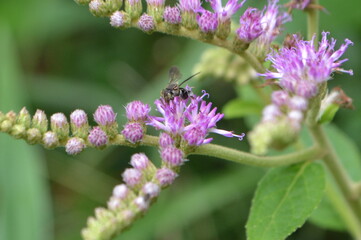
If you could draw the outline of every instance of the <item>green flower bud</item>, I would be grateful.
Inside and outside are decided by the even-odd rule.
[[[39,130],[42,134],[46,132],[48,129],[48,120],[44,111],[38,109],[33,117],[32,122],[32,127],[35,128],[39,129]]]
[[[131,19],[131,20],[139,18],[143,11],[142,4],[141,0],[125,0],[125,10],[129,15]]]
[[[26,129],[23,125],[17,124],[13,126],[10,132],[11,135],[13,136],[17,139],[23,138],[24,137],[26,133]]]
[[[50,149],[53,148],[57,147],[59,145],[59,141],[58,136],[53,132],[49,131],[45,133],[42,139],[43,143],[45,147]]]
[[[92,0],[89,4],[89,8],[91,13],[96,16],[99,17],[105,17],[109,16],[114,12],[118,10],[119,10],[122,5],[122,0]]]
[[[196,13],[195,13],[191,11],[183,11],[182,14],[182,25],[186,28],[190,30],[193,30],[198,28],[198,26],[196,18]]]
[[[31,128],[26,131],[26,133],[27,139],[26,139],[29,144],[35,144],[40,143],[42,139],[42,135],[39,129],[35,128]]]
[[[56,113],[51,116],[51,127],[52,131],[56,134],[60,141],[64,140],[65,139],[69,136],[69,125],[65,116],[63,113]]]
[[[23,107],[19,113],[18,117],[17,115],[16,123],[22,125],[26,128],[30,128],[31,122],[31,117],[29,113],[25,107]]]
[[[0,130],[3,132],[9,132],[11,129],[13,125],[11,121],[7,119],[3,121],[2,122],[0,126]]]
[[[224,40],[229,36],[231,28],[231,20],[229,19],[225,21],[219,21],[219,24],[216,32],[216,36],[219,38]]]

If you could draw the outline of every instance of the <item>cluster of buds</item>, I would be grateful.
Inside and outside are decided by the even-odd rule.
[[[278,148],[286,146],[294,140],[301,127],[302,122],[306,113],[307,106],[311,99],[315,98],[319,93],[321,84],[331,79],[332,72],[341,72],[353,75],[352,70],[343,70],[340,65],[348,59],[339,60],[351,43],[347,38],[338,50],[334,50],[336,41],[334,39],[328,40],[328,33],[322,32],[323,37],[317,49],[314,44],[314,39],[307,41],[299,39],[297,35],[293,36],[291,47],[288,44],[277,52],[269,53],[268,59],[273,63],[274,72],[269,71],[259,75],[264,76],[268,79],[278,79],[278,84],[283,90],[274,92],[272,96],[272,104],[268,106],[264,109],[262,122],[254,129],[249,138],[254,153],[260,154],[264,154],[270,146]]]
[[[112,195],[109,200],[106,208],[97,208],[95,211],[95,217],[91,217],[88,219],[87,228],[83,229],[82,233],[84,240],[97,239],[108,239],[115,234],[120,232],[130,225],[134,221],[140,217],[149,207],[154,201],[162,189],[172,184],[178,174],[170,168],[164,166],[158,169],[154,165],[144,153],[137,153],[132,156],[130,163],[132,167],[125,170],[122,175],[124,183],[116,186],[113,190]]]
[[[105,16],[110,18],[110,24],[114,27],[119,28],[136,27],[147,33],[151,33],[157,30],[181,36],[183,32],[197,30],[199,34],[194,35],[202,41],[209,41],[216,37],[225,42],[231,33],[231,19],[244,4],[246,0],[230,0],[223,6],[221,0],[208,0],[212,9],[211,11],[204,9],[200,0],[181,0],[174,6],[165,6],[165,0],[147,0],[147,9],[144,13],[141,0],[125,0],[124,9],[121,9],[122,5],[122,1],[118,0],[75,0],[81,4],[89,4],[90,11],[97,16]],[[261,11],[254,8],[250,8],[246,10],[239,20],[240,26],[237,30],[233,42],[233,50],[239,52],[247,48],[251,42],[259,38],[258,44],[263,46],[261,55],[264,56],[269,50],[270,44],[280,32],[282,24],[290,19],[286,13],[279,13],[278,0],[268,0],[268,7]],[[259,52],[261,48],[255,48]]]
[[[150,112],[150,108],[148,104],[145,104],[139,101],[134,101],[132,102],[127,104],[126,108],[125,106],[126,112],[126,116],[128,120],[128,121],[124,127],[122,134],[124,135],[125,139],[132,143],[136,143],[140,141],[143,137],[146,130],[146,127],[145,122],[147,121],[149,112]]]

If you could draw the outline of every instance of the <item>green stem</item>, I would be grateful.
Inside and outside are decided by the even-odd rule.
[[[233,41],[225,39],[225,40],[215,37],[211,39],[205,39],[201,33],[198,29],[194,30],[190,30],[180,25],[178,31],[170,32],[165,22],[161,22],[156,24],[156,31],[166,34],[184,37],[193,39],[201,41],[206,43],[224,48],[244,58],[257,72],[261,73],[265,72],[265,69],[260,61],[253,55],[248,51],[246,49],[242,49],[235,51]],[[140,29],[135,20],[130,26]],[[246,42],[244,45],[247,46]]]
[[[259,156],[234,149],[214,144],[207,144],[198,147],[193,151],[188,154],[191,155],[203,155],[222,159],[238,163],[252,166],[265,167],[273,167],[287,165],[297,163],[304,161],[311,161],[316,160],[322,157],[326,153],[316,146],[311,147],[300,151],[288,154],[279,156]],[[158,146],[159,138],[154,136],[146,135],[138,145],[149,146]],[[137,146],[126,141],[122,135],[118,135],[111,143],[112,145],[116,145]]]
[[[338,158],[322,127],[318,125],[314,125],[309,127],[312,135],[316,143],[319,144],[319,147],[325,150],[327,154],[323,158],[324,162],[334,178],[345,198],[353,210],[358,217],[360,229],[361,227],[361,207],[359,199],[355,196],[354,185],[352,181]]]
[[[313,8],[308,8],[307,11],[307,28],[308,30],[307,37],[310,41],[312,39],[313,35],[316,35],[314,42],[317,46],[318,41],[319,25],[319,9]],[[312,4],[314,5],[318,5],[318,0],[313,0]]]

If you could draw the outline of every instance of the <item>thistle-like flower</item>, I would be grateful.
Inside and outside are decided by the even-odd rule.
[[[248,8],[241,17],[240,20],[240,28],[237,29],[237,35],[239,39],[247,43],[251,42],[260,36],[263,32],[264,31],[262,25],[261,21],[262,17],[262,13],[258,9],[252,8]]]
[[[150,108],[148,104],[145,104],[140,101],[134,101],[129,103],[128,103],[126,107],[125,106],[126,112],[126,116],[129,122],[130,121],[138,121],[143,122],[147,120],[149,112],[150,112]]]
[[[164,11],[163,16],[165,22],[169,24],[176,25],[181,23],[182,19],[180,10],[177,6],[173,7],[166,6]]]
[[[330,79],[333,72],[340,72],[347,73],[351,75],[353,74],[352,70],[343,70],[340,65],[348,59],[339,60],[349,46],[353,44],[350,40],[346,39],[344,44],[337,50],[334,49],[336,43],[335,39],[328,40],[327,38],[329,33],[323,31],[322,36],[323,36],[318,48],[315,47],[314,40],[308,41],[297,39],[294,47],[290,49],[288,48],[282,48],[278,53],[274,52],[268,55],[268,60],[270,60],[275,71],[273,72],[269,71],[264,74],[259,74],[269,79],[278,79],[280,85],[289,92],[308,99],[316,95],[318,91],[318,84],[326,81]]]
[[[198,14],[197,19],[197,20],[200,30],[204,33],[208,33],[212,34],[216,32],[218,25],[218,21],[217,14],[211,12],[206,10],[201,11],[200,17]]]
[[[231,133],[233,132],[217,129],[216,128],[216,123],[223,118],[224,115],[220,113],[216,113],[217,108],[212,108],[212,103],[206,103],[203,98],[209,95],[204,91],[203,96],[195,96],[189,100],[184,100],[179,97],[175,97],[172,101],[167,102],[163,99],[159,99],[155,101],[158,111],[163,115],[162,117],[150,116],[148,124],[158,129],[162,129],[173,137],[181,136],[189,146],[190,145],[197,146],[211,142],[213,138],[206,138],[209,132],[213,132],[228,137],[238,137],[241,141],[245,134],[238,135]]]
[[[143,31],[147,33],[149,33],[153,31],[155,27],[155,22],[153,17],[147,14],[144,14],[139,18],[138,23],[138,27]]]

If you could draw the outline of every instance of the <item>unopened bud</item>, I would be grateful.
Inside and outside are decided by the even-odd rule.
[[[32,119],[32,127],[35,128],[39,129],[39,130],[42,134],[46,132],[48,129],[48,120],[43,110],[37,110]]]
[[[27,139],[26,139],[29,144],[33,144],[40,143],[41,141],[43,136],[42,135],[39,129],[35,128],[31,128],[26,131],[26,133]]]
[[[59,140],[57,136],[54,132],[49,131],[45,133],[43,137],[43,143],[46,148],[50,148],[50,149],[58,146],[59,144]]]
[[[140,0],[125,0],[125,9],[126,13],[128,13],[131,19],[131,20],[136,19],[138,19],[140,15],[141,15],[143,10],[142,7],[142,1]]]
[[[178,175],[173,171],[171,169],[165,168],[160,168],[162,169],[158,169],[156,175],[156,179],[159,184],[161,187],[165,187],[173,183],[173,182]]]
[[[71,128],[73,136],[79,137],[82,138],[86,138],[88,134],[89,130],[89,126],[88,122],[87,115],[83,110],[78,109],[71,113],[70,118]]]
[[[25,107],[23,108],[22,108],[17,117],[16,123],[22,125],[26,128],[29,128],[31,124],[31,117],[29,113]]]
[[[93,146],[98,147],[104,147],[108,142],[108,137],[104,131],[99,127],[94,127],[90,132],[88,138],[88,140]]]
[[[137,122],[130,122],[132,123],[127,123],[124,127],[122,134],[124,135],[125,139],[132,143],[135,143],[140,142],[144,135],[143,128],[142,124],[141,124]]]
[[[61,140],[66,139],[69,135],[69,125],[67,120],[64,114],[62,113],[56,113],[52,115],[50,119],[51,119],[51,128],[54,133],[56,133],[60,141]]]
[[[86,147],[85,144],[84,140],[82,138],[74,137],[68,140],[65,146],[66,152],[70,155],[75,155],[83,151],[84,148]]]

